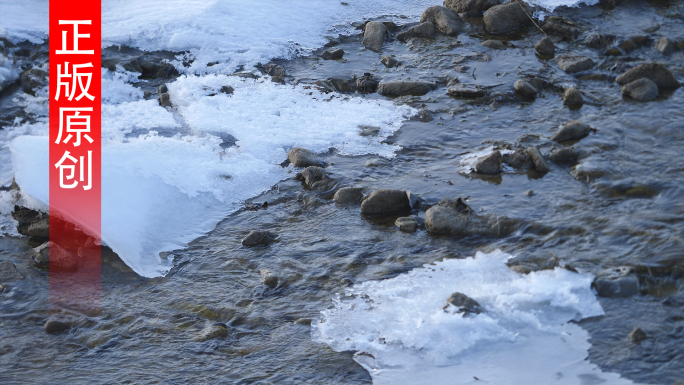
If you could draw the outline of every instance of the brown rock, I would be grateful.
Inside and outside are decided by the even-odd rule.
[[[391,213],[411,210],[411,205],[405,190],[385,189],[380,189],[372,192],[361,204],[361,212],[364,214],[370,214],[370,215]]]
[[[677,89],[681,84],[675,79],[673,74],[660,63],[646,63],[633,68],[616,78],[617,84],[624,85],[630,83],[641,78],[646,78],[652,81],[657,85],[659,89]]]
[[[447,35],[453,36],[458,34],[462,28],[462,22],[458,16],[451,10],[445,7],[439,6],[433,6],[426,9],[421,16],[421,22],[430,22],[434,24],[437,29]]]

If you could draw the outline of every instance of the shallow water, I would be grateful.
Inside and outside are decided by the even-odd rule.
[[[487,37],[477,25],[454,39],[386,43],[381,54],[362,49],[359,36],[339,39],[335,44],[346,51],[344,61],[322,61],[315,56],[276,62],[286,67],[289,82],[358,75],[371,71],[379,79],[408,78],[440,81],[440,87],[424,96],[396,100],[418,108],[425,106],[435,115],[432,122],[407,121],[388,142],[402,147],[396,157],[322,155],[339,186],[361,186],[368,192],[380,188],[403,188],[419,194],[431,205],[443,198],[469,197],[468,203],[477,211],[519,219],[518,229],[502,239],[472,237],[461,239],[429,235],[423,228],[412,234],[399,232],[391,219],[362,218],[357,207],[341,207],[292,178],[279,183],[278,189],[254,198],[254,203],[269,202],[268,209],[238,211],[225,219],[208,235],[173,253],[175,267],[166,278],[141,279],[111,253],[103,256],[102,315],[80,315],[79,327],[62,336],[47,336],[42,328],[48,316],[47,273],[28,266],[31,251],[25,239],[1,238],[2,259],[13,261],[26,279],[11,284],[0,296],[0,374],[3,383],[330,383],[371,383],[370,375],[353,360],[353,352],[339,352],[311,340],[310,321],[320,319],[320,311],[331,306],[331,298],[351,284],[394,277],[443,258],[462,258],[499,249],[517,256],[548,257],[550,252],[579,270],[595,274],[625,265],[648,267],[652,280],[643,282],[644,293],[627,299],[599,298],[607,315],[579,322],[591,334],[589,360],[603,369],[640,383],[669,384],[684,380],[684,295],[680,294],[683,266],[684,161],[680,155],[684,140],[681,88],[650,103],[637,103],[623,98],[616,82],[580,80],[561,71],[553,61],[538,60],[531,49],[542,35],[532,27],[520,32],[513,48],[499,51],[481,47],[479,42]],[[552,165],[551,173],[508,172],[496,178],[459,173],[459,159],[465,154],[488,147],[491,141],[513,142],[529,133],[546,154],[553,143],[547,140],[560,125],[572,120],[582,120],[598,130],[574,145],[582,155],[577,165]],[[609,11],[596,7],[556,10],[589,31],[628,36],[647,34],[642,30],[657,21],[661,26],[651,37],[683,38],[682,20],[662,16],[671,7],[681,7],[681,2],[657,3],[631,2]],[[610,57],[576,43],[557,43],[557,55],[566,51],[581,52],[599,63],[593,72],[617,77],[622,71],[610,71],[614,64],[634,65],[657,59],[682,79],[683,50],[666,57],[648,45],[622,57]],[[524,74],[538,74],[562,86],[576,84],[595,101],[575,111],[562,106],[561,95],[548,89],[532,103],[511,99],[513,83]],[[446,96],[446,79],[454,77],[465,83],[494,86],[489,92],[502,94],[498,109]],[[253,228],[277,231],[282,240],[267,247],[243,248],[240,240]],[[217,322],[228,324],[229,337],[205,342],[193,341],[201,329]],[[272,289],[261,283],[261,268],[278,274],[279,285]],[[393,53],[405,66],[385,70],[378,58]],[[650,338],[636,346],[626,336],[640,326]],[[463,56],[470,71],[461,74],[452,68],[457,55]],[[373,93],[357,98],[385,99]]]

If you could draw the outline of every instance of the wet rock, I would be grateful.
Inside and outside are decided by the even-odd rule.
[[[159,103],[160,106],[165,107],[172,107],[172,104],[170,99],[170,95],[167,93],[162,93],[158,99]]]
[[[345,53],[342,49],[338,48],[334,48],[334,49],[324,51],[321,56],[324,60],[332,60],[341,59]]]
[[[576,39],[580,35],[581,31],[574,23],[561,17],[557,16],[551,16],[547,17],[541,27],[544,32],[549,35],[559,37],[563,40],[567,41],[571,41]]]
[[[78,270],[78,261],[77,257],[61,246],[51,241],[34,248],[34,255],[33,260],[37,267],[44,269],[50,267],[49,269],[64,272],[74,272]]]
[[[535,51],[538,55],[547,57],[551,57],[555,55],[555,45],[549,37],[545,37],[539,41],[535,46]]]
[[[608,56],[622,56],[623,54],[621,50],[619,48],[615,47],[612,47],[607,50],[606,49],[605,55]]]
[[[590,69],[594,67],[594,63],[592,59],[584,56],[577,56],[569,54],[565,54],[557,57],[556,60],[557,63],[561,69],[568,73],[573,73],[585,71]]]
[[[266,286],[273,289],[277,287],[279,282],[279,277],[271,272],[270,270],[264,269],[260,269],[259,272],[262,278],[262,283]]]
[[[493,6],[485,12],[483,21],[485,26],[488,31],[494,34],[505,34],[516,30],[526,25],[531,21],[528,15],[532,15],[533,10],[525,3],[520,0],[515,2]]]
[[[673,74],[660,63],[646,63],[633,68],[624,73],[616,78],[617,83],[621,85],[625,85],[641,78],[647,78],[655,83],[659,89],[677,89],[681,84],[675,79]]]
[[[554,151],[549,155],[549,159],[553,162],[558,163],[574,163],[577,159],[577,155],[576,151],[574,147],[565,147]]]
[[[228,330],[226,325],[222,323],[216,323],[211,326],[201,331],[194,339],[198,342],[205,342],[214,339],[224,338],[228,337]]]
[[[415,116],[415,120],[416,119],[422,122],[429,122],[433,120],[433,118],[432,114],[428,109],[424,107],[425,108],[421,108]]]
[[[315,153],[305,149],[297,147],[291,149],[288,153],[288,161],[296,167],[322,166],[322,163],[318,159]]]
[[[381,62],[385,65],[386,68],[391,68],[395,67],[399,65],[399,61],[395,58],[391,56],[384,56],[381,58]]]
[[[539,149],[535,147],[529,147],[526,151],[532,160],[536,170],[543,173],[549,172],[550,168],[548,164],[541,154]]]
[[[263,230],[254,230],[249,233],[242,241],[242,245],[245,246],[268,245],[275,242],[279,241],[279,236],[269,231]]]
[[[347,205],[358,204],[363,196],[363,188],[346,187],[338,190],[334,195],[333,200],[337,203],[343,205]]]
[[[462,84],[456,84],[448,89],[447,93],[450,96],[457,98],[472,99],[480,97],[484,97],[486,94],[486,90],[478,87],[474,85]]]
[[[478,302],[462,293],[456,292],[451,295],[447,300],[447,306],[444,308],[448,308],[449,305],[453,305],[457,309],[456,313],[463,313],[463,317],[472,314],[481,314],[484,310]]]
[[[594,281],[593,286],[596,290],[598,295],[602,297],[615,298],[627,298],[635,295],[639,293],[639,286],[638,279],[634,276],[628,276],[615,279],[598,278]]]
[[[401,41],[404,41],[410,38],[430,38],[434,36],[435,30],[435,26],[430,22],[424,22],[416,26],[412,27],[405,31],[398,34],[397,39]]]
[[[372,74],[365,72],[363,76],[356,79],[355,84],[358,91],[362,93],[374,93],[378,89],[379,83],[377,80],[374,80]]]
[[[572,121],[567,123],[557,131],[551,139],[557,142],[561,142],[580,139],[588,135],[591,129],[589,125],[576,121]]]
[[[527,98],[534,98],[538,95],[540,91],[540,87],[539,83],[533,80],[523,79],[519,79],[514,85],[515,91],[519,94]]]
[[[22,274],[18,271],[15,265],[10,261],[0,261],[0,282],[5,283],[13,281],[20,280],[24,278]]]
[[[520,274],[522,274],[526,275],[530,273],[531,273],[531,269],[525,266],[521,265],[513,265],[515,266],[510,266],[510,269]]]
[[[387,27],[383,23],[376,21],[372,21],[367,23],[364,30],[363,41],[364,46],[369,49],[374,51],[378,51],[381,49],[385,39],[388,33]]]
[[[44,326],[46,333],[55,335],[63,333],[69,331],[73,327],[73,323],[68,321],[56,319],[49,319]]]
[[[220,90],[221,93],[228,94],[228,95],[233,94],[234,90],[235,89],[231,86],[222,86]]]
[[[487,40],[483,42],[482,41],[481,45],[488,48],[493,49],[506,49],[507,46],[502,41],[498,40]]]
[[[380,95],[391,97],[403,96],[408,95],[421,96],[426,94],[432,90],[434,85],[433,84],[421,81],[404,81],[398,80],[394,81],[384,82],[380,83],[377,90]]]
[[[444,6],[448,8],[454,12],[460,14],[465,13],[467,17],[477,17],[482,16],[483,12],[501,3],[497,0],[444,0]]]
[[[20,78],[22,89],[25,93],[35,96],[35,90],[42,87],[46,86],[48,81],[48,72],[38,68],[31,68],[21,73]]]
[[[317,182],[327,179],[326,171],[322,168],[317,166],[310,166],[301,171],[301,175],[306,185],[311,187]]]
[[[405,190],[385,189],[380,189],[372,192],[361,204],[361,212],[364,214],[383,214],[411,210],[411,205]]]
[[[433,206],[425,212],[425,224],[428,231],[434,234],[461,236],[470,236],[474,235],[489,236],[501,236],[510,232],[509,222],[506,218],[493,216],[484,216],[478,215],[466,204],[460,198],[455,201],[444,199],[437,205]]]
[[[486,156],[479,159],[475,165],[475,170],[477,173],[491,175],[498,174],[502,169],[501,165],[502,163],[502,156],[501,151],[497,150],[490,154]]]
[[[296,320],[295,319],[294,323],[299,325],[303,325],[310,326],[313,320],[310,318],[300,318]]]
[[[168,93],[168,87],[164,84],[163,84],[158,87],[158,92],[159,94]]]
[[[360,130],[362,131],[358,134],[361,136],[377,136],[381,129],[380,127],[372,126],[359,126]]]
[[[401,217],[396,219],[395,224],[398,228],[399,226],[399,230],[406,232],[415,232],[417,229],[418,225],[417,221],[415,217],[409,217]]]
[[[565,90],[562,101],[564,105],[573,106],[579,106],[583,105],[583,97],[580,91],[576,88],[572,87]]]
[[[659,39],[659,40],[654,47],[664,55],[668,55],[674,51],[675,47],[675,43],[669,39],[664,37],[664,38]]]
[[[272,77],[281,79],[286,76],[286,72],[284,68],[280,65],[270,63],[265,65],[264,66],[264,70],[266,74],[271,76]]]
[[[628,337],[632,342],[637,344],[646,339],[647,337],[646,333],[640,328],[636,327],[628,336]]]
[[[502,162],[512,167],[517,169],[525,167],[530,167],[533,165],[532,160],[529,155],[527,151],[523,149],[518,149],[514,151],[516,152],[503,154],[502,158]]]
[[[644,35],[640,36],[636,36],[629,39],[620,44],[619,47],[623,50],[628,53],[633,51],[639,48],[651,44],[651,39],[647,36]]]
[[[49,240],[49,218],[45,218],[33,223],[28,226],[27,231],[28,236],[42,240]]]
[[[592,34],[586,37],[582,40],[582,44],[590,48],[598,49],[602,49],[607,45],[608,41],[606,37],[601,34]]]
[[[448,8],[441,6],[433,6],[426,9],[422,14],[420,19],[421,23],[426,22],[432,22],[436,28],[444,34],[453,36],[458,34],[462,28],[462,22],[456,13]]]
[[[627,84],[623,86],[622,93],[631,97],[639,101],[646,102],[655,99],[659,94],[658,86],[654,82],[647,78],[642,78]]]

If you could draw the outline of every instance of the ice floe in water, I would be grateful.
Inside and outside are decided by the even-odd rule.
[[[593,278],[590,274],[575,273],[559,268],[523,275],[510,270],[505,263],[511,256],[498,250],[488,254],[478,252],[474,258],[444,260],[386,280],[365,282],[354,286],[333,299],[333,307],[322,312],[322,319],[312,324],[312,336],[315,341],[326,343],[337,351],[356,351],[355,359],[370,372],[375,384],[588,384],[592,383],[631,384],[616,374],[602,372],[587,360],[588,333],[571,321],[604,314],[590,287]],[[464,317],[450,308],[444,309],[447,300],[453,292],[460,292],[476,300],[484,309],[483,313]]]

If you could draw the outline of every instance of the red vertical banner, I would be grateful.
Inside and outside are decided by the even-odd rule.
[[[49,88],[50,92],[49,109],[49,205],[50,223],[49,276],[50,304],[53,309],[68,308],[97,311],[100,307],[101,287],[101,72],[101,5],[99,0],[49,0],[49,38],[50,53]]]

